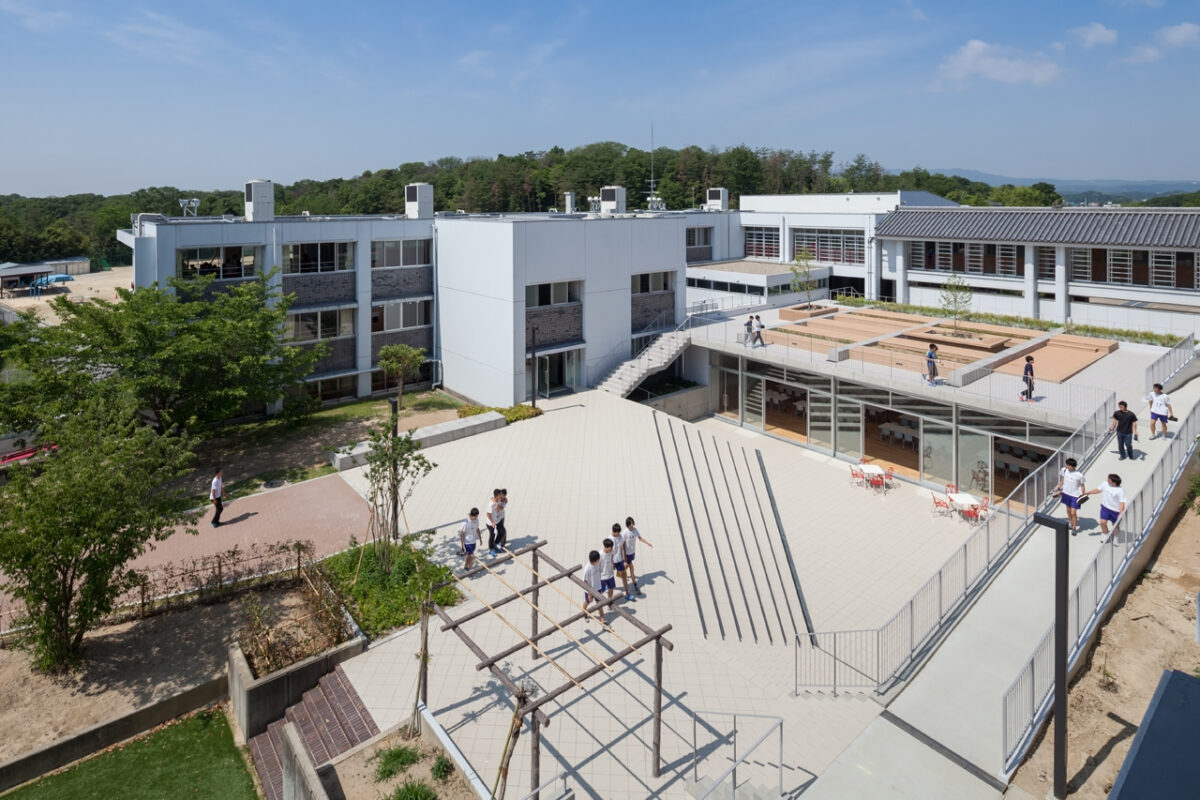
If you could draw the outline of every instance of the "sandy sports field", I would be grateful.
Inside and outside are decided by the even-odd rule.
[[[85,300],[93,299],[118,300],[116,290],[119,287],[131,288],[133,277],[132,266],[119,266],[106,271],[73,276],[74,280],[68,283],[56,284],[49,290],[36,297],[23,294],[15,297],[10,297],[7,292],[0,304],[16,312],[22,312],[31,308],[35,309],[40,318],[50,324],[57,323],[57,318],[50,306],[50,301],[56,297],[63,296]]]

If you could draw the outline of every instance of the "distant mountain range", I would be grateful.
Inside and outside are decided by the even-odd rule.
[[[928,172],[962,176],[970,180],[983,182],[993,185],[1011,184],[1019,186],[1043,182],[1052,183],[1060,194],[1098,193],[1136,197],[1149,197],[1167,194],[1192,192],[1200,190],[1200,180],[1165,180],[1077,179],[1059,179],[1044,177],[1018,178],[962,168],[928,168]]]

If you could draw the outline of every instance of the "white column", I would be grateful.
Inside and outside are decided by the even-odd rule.
[[[882,245],[874,236],[874,225],[869,223],[864,232],[866,252],[864,254],[865,279],[864,284],[864,294],[866,298],[874,300],[879,298],[881,293],[882,265]]]
[[[786,216],[781,215],[779,230],[779,240],[780,258],[781,262],[786,263],[790,261],[790,243],[787,237],[787,221]]]
[[[1069,288],[1069,265],[1067,261],[1067,247],[1058,245],[1055,249],[1055,322],[1064,323],[1069,319],[1070,311]]]
[[[895,268],[895,302],[907,304],[909,300],[909,290],[907,278],[907,243],[901,240],[890,240],[891,255],[894,260]]]
[[[1024,305],[1025,315],[1032,319],[1037,319],[1039,315],[1038,281],[1035,245],[1025,243],[1025,261],[1024,265],[1025,273],[1024,289],[1025,301]]]

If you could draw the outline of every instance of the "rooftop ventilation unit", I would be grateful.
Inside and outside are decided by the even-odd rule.
[[[409,219],[432,219],[434,215],[434,194],[432,185],[428,183],[413,183],[405,186],[405,216]]]
[[[723,188],[710,188],[707,192],[707,200],[704,207],[705,211],[729,211],[729,193],[727,189]]]
[[[607,186],[601,188],[600,203],[600,213],[607,214],[618,214],[625,213],[626,209],[626,195],[625,188],[620,186]]]
[[[245,220],[250,221],[273,221],[275,216],[274,205],[274,190],[273,183],[268,180],[256,179],[245,183]]]
[[[576,192],[569,191],[564,193],[564,213],[569,214],[575,214]]]

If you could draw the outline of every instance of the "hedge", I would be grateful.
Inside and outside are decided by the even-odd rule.
[[[510,424],[539,416],[543,413],[543,409],[521,404],[508,407],[488,407],[472,405],[465,405],[458,408],[457,412],[459,419],[480,414],[490,411],[496,411],[505,417],[507,424]]]

